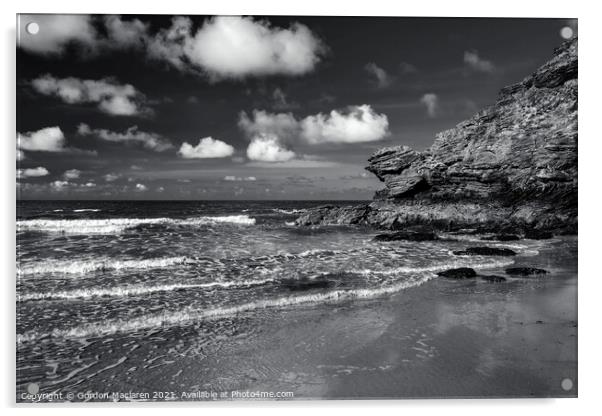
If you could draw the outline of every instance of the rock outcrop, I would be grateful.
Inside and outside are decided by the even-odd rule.
[[[439,133],[431,147],[422,153],[403,146],[382,148],[373,154],[366,169],[376,175],[384,184],[384,188],[377,192],[371,204],[357,207],[324,207],[308,212],[296,220],[297,225],[328,224],[363,224],[383,229],[401,229],[409,225],[424,224],[449,230],[472,227],[494,232],[510,228],[522,233],[536,231],[577,232],[577,114],[578,72],[577,39],[573,38],[556,49],[552,59],[522,81],[502,89],[495,104],[449,130]]]

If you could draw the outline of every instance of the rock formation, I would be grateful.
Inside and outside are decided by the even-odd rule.
[[[325,206],[309,211],[295,221],[297,225],[327,224],[364,224],[383,229],[401,229],[409,225],[422,224],[445,229],[476,228],[498,232],[520,233],[538,231],[577,232],[577,114],[578,72],[577,39],[573,38],[556,49],[553,58],[521,82],[503,88],[494,104],[453,128],[437,134],[433,145],[424,152],[417,152],[406,146],[386,147],[375,152],[368,160],[367,170],[376,175],[384,184],[384,188],[377,192],[372,203],[364,206],[344,207]]]

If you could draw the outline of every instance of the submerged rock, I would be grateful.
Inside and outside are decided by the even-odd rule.
[[[484,280],[491,283],[504,282],[507,280],[505,277],[496,275],[482,275],[479,277]]]
[[[514,251],[506,248],[488,247],[470,247],[465,250],[459,251],[453,251],[453,255],[470,255],[493,256],[514,256],[517,254]]]
[[[426,224],[432,228],[450,231],[466,228],[476,228],[499,234],[522,234],[524,230],[531,230],[528,238],[544,238],[544,232],[564,233],[577,231],[577,196],[578,40],[573,37],[555,50],[552,59],[521,81],[502,89],[495,103],[452,128],[436,135],[433,145],[422,153],[405,146],[393,146],[378,150],[370,158],[366,169],[381,180],[384,187],[376,193],[369,206],[318,208],[308,211],[295,222],[299,225],[340,224],[365,224],[379,229],[398,230],[417,224]]]
[[[429,241],[438,240],[438,236],[432,232],[408,231],[398,231],[400,232],[389,233],[376,235],[372,241],[398,241],[402,240],[407,241]]]
[[[477,274],[474,269],[464,267],[462,268],[451,269],[437,273],[438,276],[456,279],[460,279],[475,278]]]
[[[527,276],[532,275],[543,274],[547,274],[548,272],[547,270],[538,268],[528,267],[514,267],[512,268],[508,268],[505,270],[506,274],[511,275]]]

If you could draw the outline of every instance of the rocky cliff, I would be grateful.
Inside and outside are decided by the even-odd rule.
[[[406,146],[389,147],[378,150],[368,160],[367,170],[376,175],[384,184],[384,188],[377,192],[371,205],[352,207],[322,207],[308,212],[296,220],[297,225],[328,224],[364,224],[386,229],[397,229],[418,224],[426,224],[439,228],[476,228],[498,229],[508,227],[527,229],[542,229],[560,232],[577,232],[577,114],[578,72],[577,39],[573,38],[556,49],[553,58],[521,82],[503,88],[494,104],[453,128],[438,134],[432,146],[424,152],[417,152]]]

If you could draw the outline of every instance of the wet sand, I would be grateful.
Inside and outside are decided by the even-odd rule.
[[[179,358],[167,354],[168,364],[136,372],[126,383],[117,375],[119,389],[123,391],[156,390],[171,390],[181,397],[182,393],[205,392],[223,393],[232,399],[232,392],[293,392],[295,399],[365,399],[479,397],[575,397],[577,393],[577,265],[576,237],[554,242],[535,257],[517,257],[516,265],[542,267],[552,272],[544,277],[510,278],[506,282],[491,283],[478,279],[460,281],[436,278],[420,286],[383,298],[280,310],[267,310],[245,316],[245,325],[254,331],[240,334],[224,334],[220,341]],[[574,385],[569,391],[562,388],[563,379],[570,379]],[[503,270],[488,270],[487,274],[503,274]]]

